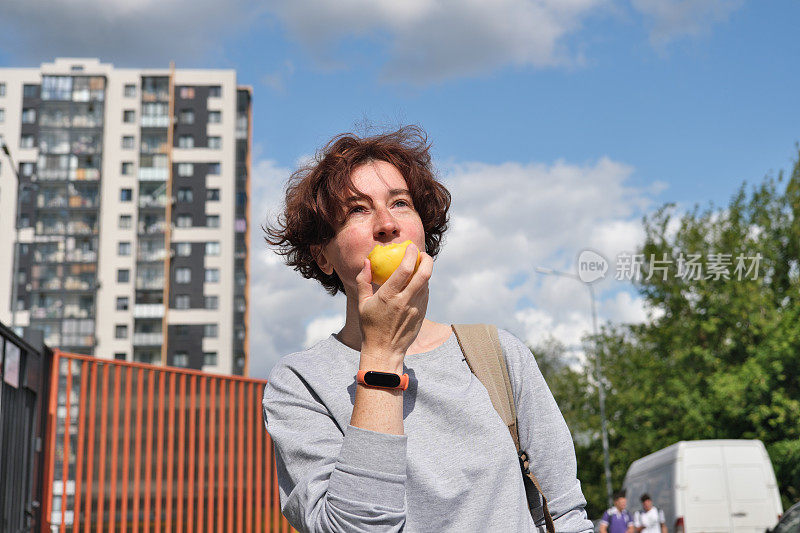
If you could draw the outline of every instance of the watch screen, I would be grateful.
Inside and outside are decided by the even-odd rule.
[[[369,371],[364,376],[364,380],[366,384],[373,386],[394,388],[400,386],[401,378],[397,374]]]

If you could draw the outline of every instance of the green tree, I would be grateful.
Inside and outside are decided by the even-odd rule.
[[[618,488],[631,461],[681,440],[735,438],[763,440],[774,466],[785,508],[800,497],[800,158],[789,176],[768,177],[750,189],[744,183],[725,208],[709,207],[678,215],[674,205],[666,205],[644,220],[646,239],[640,252],[644,257],[641,280],[636,286],[652,313],[649,323],[637,325],[605,325],[598,336],[598,349],[604,370],[613,484]],[[595,384],[591,372],[597,355],[589,348],[584,370],[545,363],[546,376],[575,438],[581,478],[592,517],[606,505]],[[702,272],[690,271],[692,255],[698,257]],[[537,358],[547,359],[546,350],[534,349]],[[657,267],[669,265],[666,275]],[[682,276],[676,267],[683,260]],[[744,268],[737,270],[739,255]]]

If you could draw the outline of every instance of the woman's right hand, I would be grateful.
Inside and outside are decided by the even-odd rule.
[[[356,278],[358,290],[358,301],[362,342],[361,350],[362,358],[367,356],[377,364],[385,363],[390,372],[402,370],[402,362],[408,349],[418,334],[426,314],[428,299],[428,283],[433,269],[433,258],[422,251],[420,266],[414,271],[418,250],[415,244],[411,242],[406,249],[402,261],[386,282],[375,291],[373,289],[371,267],[370,261],[365,258],[363,268]]]

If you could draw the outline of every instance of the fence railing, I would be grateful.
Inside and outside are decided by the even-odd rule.
[[[197,371],[102,359],[55,350],[50,378],[42,507],[42,531],[77,532],[83,531],[254,532],[288,532],[293,531],[280,512],[276,474],[271,442],[264,428],[260,404],[265,381],[234,376],[209,375]]]

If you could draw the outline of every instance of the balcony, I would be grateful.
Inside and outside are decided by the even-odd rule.
[[[136,304],[134,307],[134,318],[163,318],[164,312],[164,304]]]
[[[163,335],[161,332],[153,333],[147,333],[135,332],[133,335],[133,346],[158,346],[163,344]]]
[[[150,196],[140,196],[138,201],[138,205],[140,208],[145,207],[165,207],[167,204],[167,198],[165,195],[163,196],[154,197]]]
[[[148,127],[165,128],[169,126],[170,122],[170,117],[167,115],[142,115],[141,127]]]
[[[166,258],[167,254],[166,249],[162,248],[161,249],[151,250],[140,250],[137,255],[137,260],[145,262],[152,262],[161,261]]]
[[[93,309],[85,307],[73,305],[65,305],[64,310],[63,318],[76,318],[83,319],[94,318]]]
[[[31,310],[31,318],[36,319],[60,318],[61,314],[60,309],[55,306],[45,307],[40,307],[34,305]]]
[[[147,224],[144,222],[140,222],[138,228],[138,233],[143,234],[150,235],[164,233],[166,228],[166,224],[163,220]]]
[[[137,278],[136,283],[136,289],[143,290],[163,290],[164,286],[164,277],[159,277],[157,278]]]
[[[87,277],[82,278],[71,276],[67,276],[64,281],[64,290],[88,291],[96,289],[96,279]]]
[[[73,335],[63,334],[62,339],[61,346],[63,347],[67,346],[74,347],[90,347],[94,345],[94,335]]]
[[[70,179],[76,181],[97,181],[100,177],[100,173],[99,169],[93,168],[78,168],[70,171]]]
[[[70,221],[67,227],[67,233],[75,235],[90,235],[97,234],[99,230],[98,224],[88,224],[82,221]]]
[[[141,167],[139,170],[138,179],[141,181],[167,181],[169,173],[169,169],[165,167]]]
[[[75,249],[67,251],[66,258],[67,262],[80,262],[89,263],[97,261],[97,251]]]
[[[34,253],[34,260],[38,263],[60,263],[64,262],[65,254],[61,251],[57,251],[41,252],[37,250]]]

